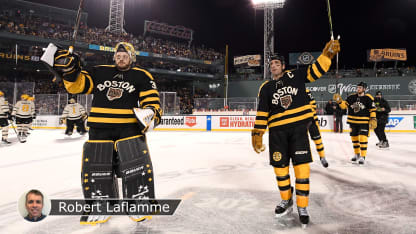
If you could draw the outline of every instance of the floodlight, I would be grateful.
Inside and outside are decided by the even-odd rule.
[[[283,8],[284,4],[286,0],[252,0],[252,2],[254,6],[254,8],[259,9],[273,8],[271,9],[279,8]]]

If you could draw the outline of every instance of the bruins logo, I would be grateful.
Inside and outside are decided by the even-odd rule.
[[[281,106],[286,109],[288,109],[292,102],[292,97],[291,95],[287,95],[285,96],[284,96],[280,98]]]
[[[114,99],[118,99],[122,97],[123,93],[124,90],[119,88],[109,88],[107,94],[107,98],[111,101],[116,100]]]
[[[273,160],[277,162],[281,160],[282,156],[283,155],[279,152],[274,152],[273,155]]]

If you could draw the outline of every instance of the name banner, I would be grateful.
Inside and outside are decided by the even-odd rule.
[[[407,53],[406,49],[392,49],[386,48],[388,49],[372,49],[367,51],[368,57],[368,61],[371,62],[390,61],[407,61]]]
[[[256,66],[260,66],[261,62],[261,55],[245,55],[247,56],[242,56],[234,57],[234,65],[241,65]]]
[[[174,37],[188,40],[192,40],[193,38],[193,30],[186,28],[183,26],[173,26],[163,23],[156,22],[152,21],[147,21],[146,19],[145,24],[145,33],[148,32],[156,33],[157,34],[166,35]]]

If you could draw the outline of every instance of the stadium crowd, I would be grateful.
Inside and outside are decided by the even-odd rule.
[[[131,43],[135,46],[136,50],[171,56],[213,61],[223,59],[224,55],[212,49],[206,48],[203,46],[189,46],[187,42],[176,41],[153,37],[148,35],[144,37],[140,35],[136,36],[130,33],[126,33],[122,35],[118,35],[107,32],[103,28],[90,27],[81,23],[77,40],[90,44],[94,44],[114,47],[117,42],[124,41]],[[21,11],[17,15],[16,10],[5,11],[0,12],[0,31],[6,31],[12,33],[23,35],[28,35],[60,40],[70,40],[71,38],[73,29],[71,25],[68,25],[50,22],[48,18]]]

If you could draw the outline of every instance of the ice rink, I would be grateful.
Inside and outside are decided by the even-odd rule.
[[[152,132],[147,135],[154,168],[157,198],[178,198],[183,199],[174,216],[155,216],[152,220],[137,224],[125,216],[113,216],[107,223],[95,226],[80,226],[78,216],[49,216],[40,223],[28,223],[18,214],[17,201],[22,194],[33,188],[39,189],[51,199],[83,199],[80,181],[81,153],[83,142],[88,138],[76,135],[69,139],[64,138],[63,130],[34,130],[25,144],[18,143],[14,134],[9,137],[13,144],[9,146],[0,145],[0,173],[2,193],[0,203],[0,233],[251,233],[416,233],[416,133],[388,133],[391,149],[381,150],[375,146],[377,139],[374,134],[370,137],[366,165],[359,167],[348,162],[353,154],[352,144],[348,133],[323,133],[323,137],[329,168],[322,167],[312,141],[311,145],[315,162],[311,164],[311,188],[309,210],[311,222],[305,231],[300,228],[297,211],[282,220],[275,220],[274,215],[274,207],[281,201],[272,167],[268,165],[268,151],[258,155],[252,150],[250,132]]]

